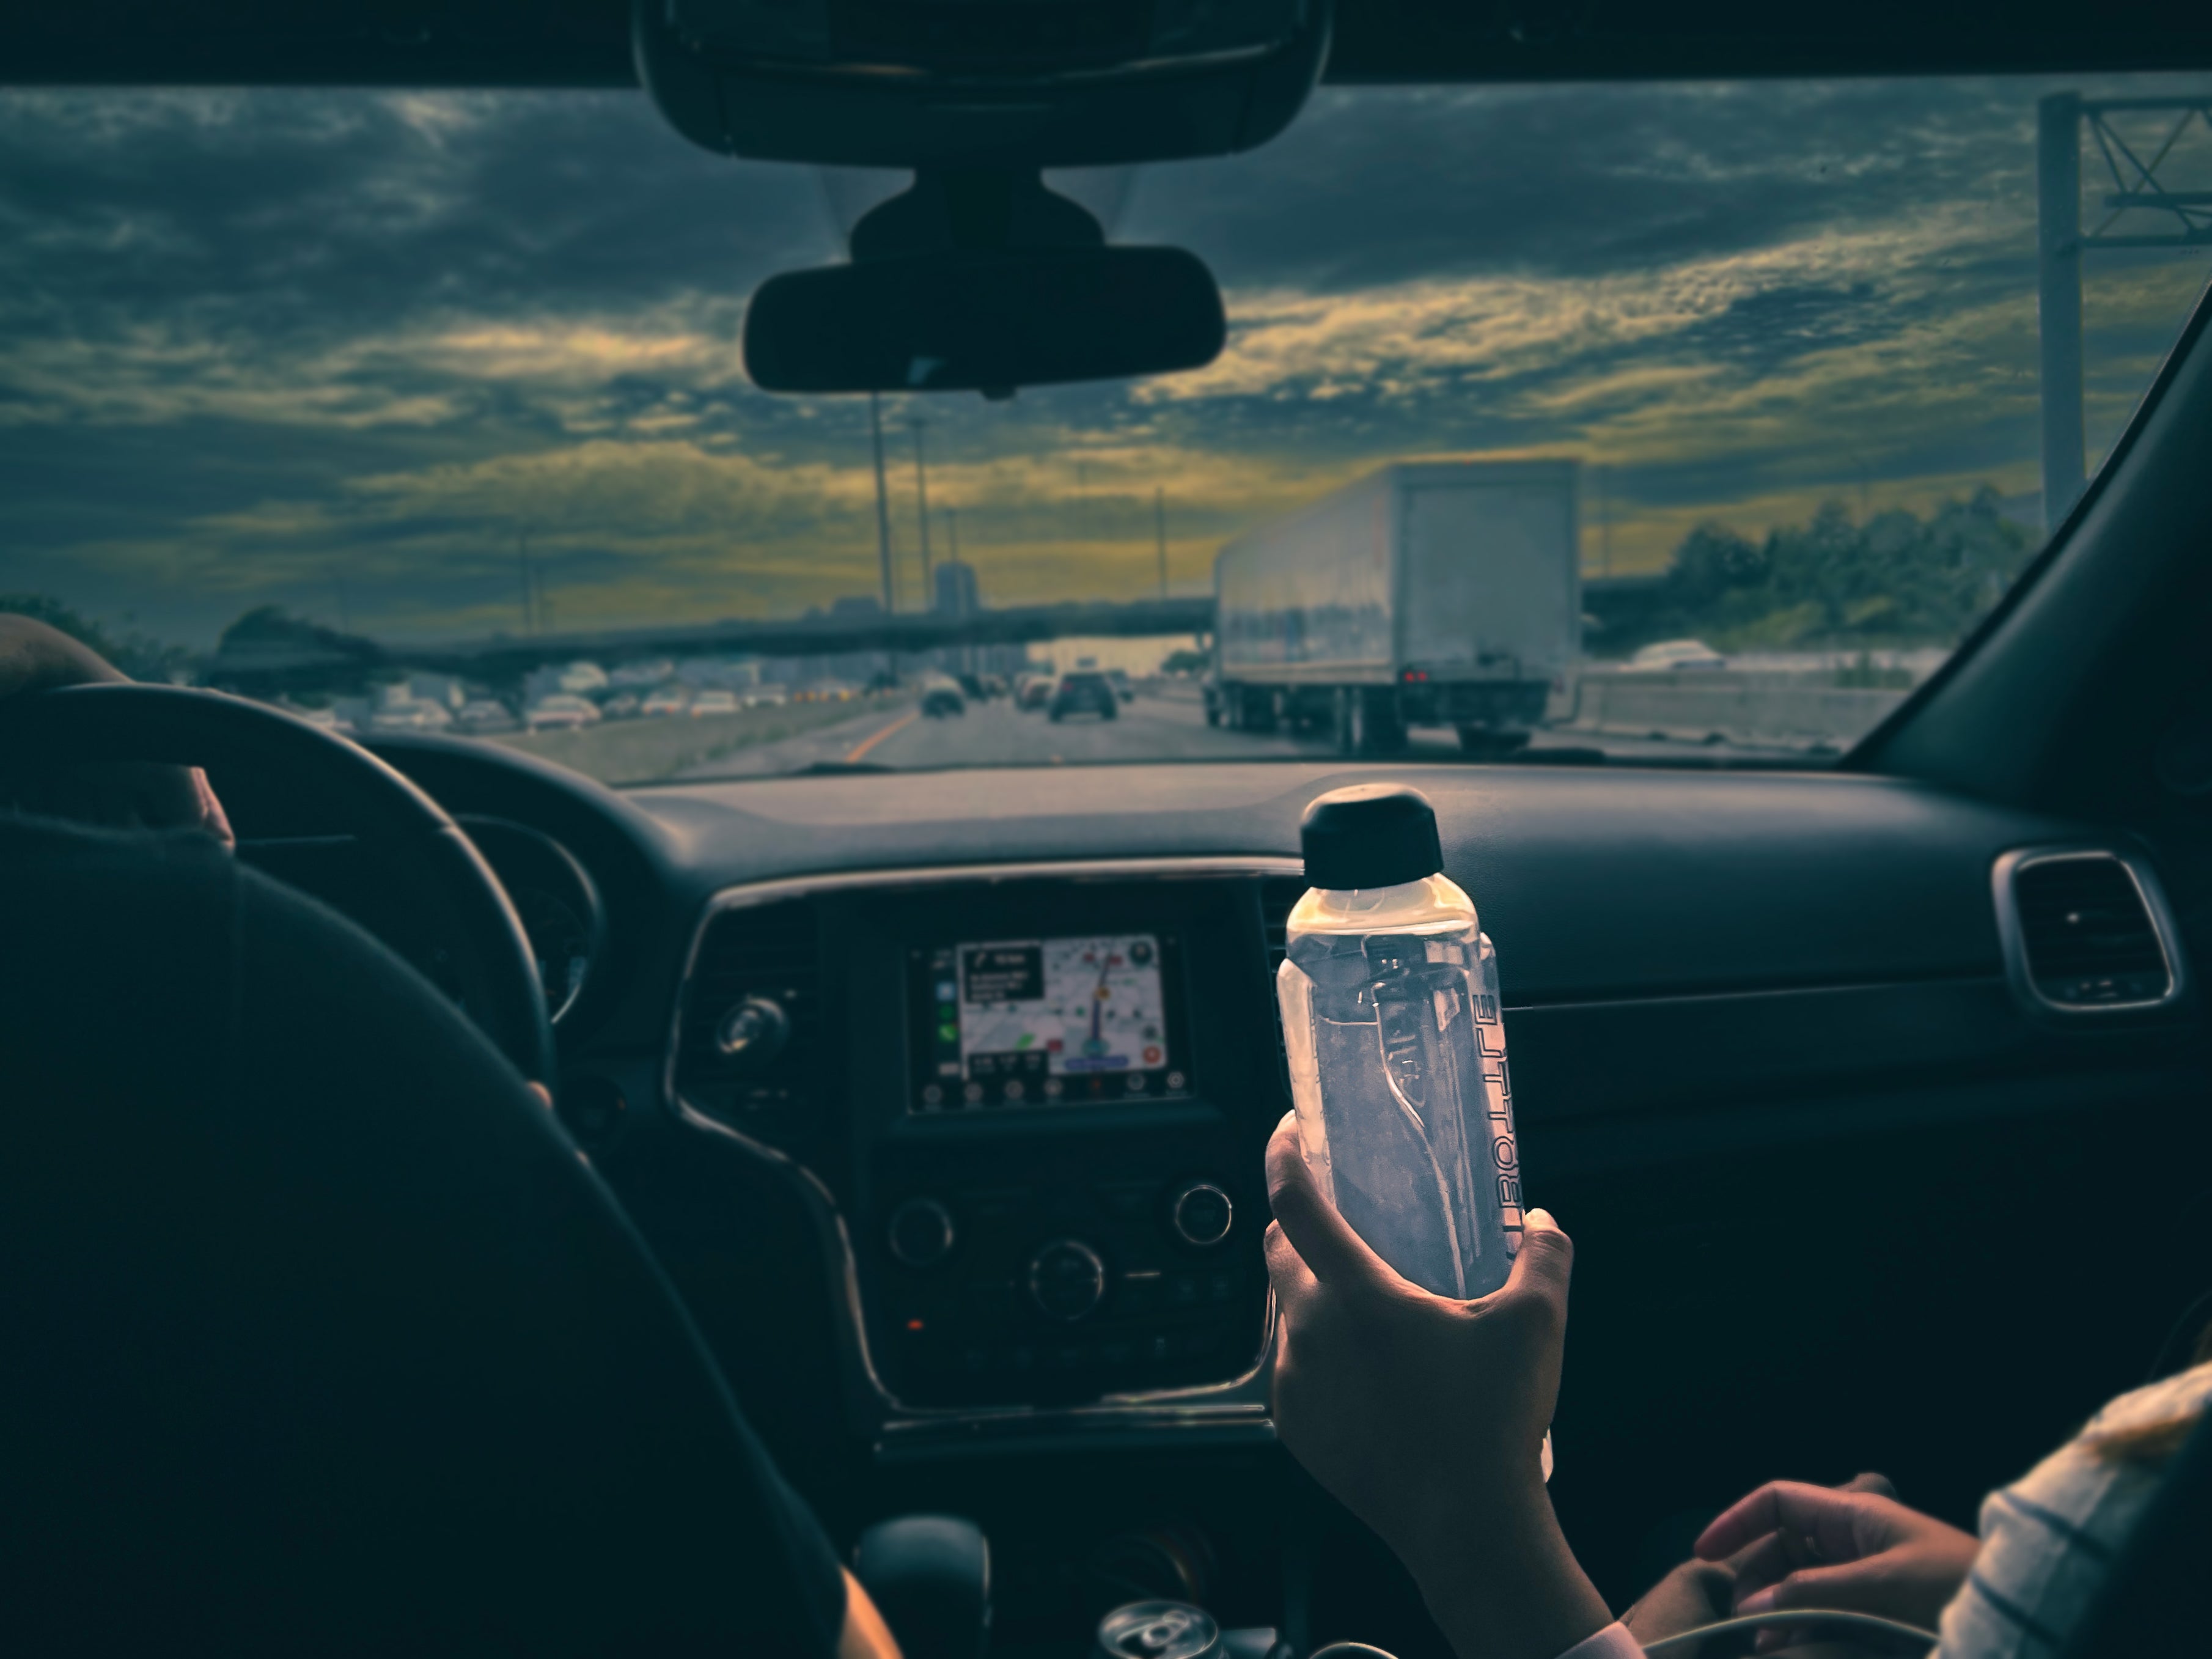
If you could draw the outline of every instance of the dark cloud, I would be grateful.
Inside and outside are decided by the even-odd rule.
[[[205,637],[254,596],[329,610],[341,575],[359,612],[392,629],[475,629],[506,598],[522,526],[566,587],[563,615],[718,614],[799,605],[873,579],[866,401],[772,399],[750,389],[736,366],[744,295],[768,273],[836,258],[843,228],[896,179],[728,161],[676,139],[635,94],[435,96],[269,91],[262,94],[26,93],[0,97],[0,591],[34,585]],[[886,401],[895,477],[907,489],[915,415],[967,547],[1038,592],[1078,591],[1148,531],[1153,488],[1173,498],[1178,578],[1200,579],[1212,541],[1364,467],[1402,453],[1547,448],[1607,461],[1624,542],[1654,557],[1695,512],[1778,513],[1827,491],[2033,484],[2034,380],[2033,125],[2039,82],[2007,82],[1328,90],[1281,140],[1251,155],[1068,179],[1127,239],[1188,245],[1214,264],[1231,295],[1233,346],[1217,368],[1174,382],[1048,389],[999,405],[969,398]],[[2189,298],[2172,260],[2113,263],[2091,303],[2093,432],[2107,443]]]

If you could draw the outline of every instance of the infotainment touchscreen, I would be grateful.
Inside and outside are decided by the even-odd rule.
[[[1156,932],[1079,937],[972,941],[917,949],[910,954],[913,1078],[908,1111],[926,1113],[1156,1099],[1187,1093],[1176,940]]]

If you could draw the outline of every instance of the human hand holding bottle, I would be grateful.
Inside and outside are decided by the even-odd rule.
[[[1267,1173],[1274,1216],[1266,1246],[1279,1313],[1273,1413],[1282,1442],[1316,1479],[1383,1540],[1410,1569],[1437,1620],[1461,1654],[1494,1659],[1552,1659],[1611,1622],[1610,1612],[1576,1561],[1558,1525],[1541,1476],[1540,1448],[1559,1392],[1572,1244],[1546,1212],[1530,1212],[1510,1278],[1499,1291],[1468,1302],[1439,1297],[1407,1281],[1382,1261],[1322,1195],[1304,1158],[1295,1117],[1285,1116],[1267,1147]]]

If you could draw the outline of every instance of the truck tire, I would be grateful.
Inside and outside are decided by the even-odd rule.
[[[1267,691],[1246,689],[1239,690],[1239,718],[1237,724],[1241,729],[1258,732],[1272,732],[1277,729],[1276,711],[1273,694]]]
[[[1387,688],[1365,688],[1358,695],[1362,708],[1364,753],[1372,756],[1392,756],[1405,752],[1408,740],[1407,728],[1393,690]]]
[[[1374,757],[1402,752],[1407,744],[1407,729],[1389,689],[1348,687],[1337,691],[1334,734],[1338,752],[1348,757]]]

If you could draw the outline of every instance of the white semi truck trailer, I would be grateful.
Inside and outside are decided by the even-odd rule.
[[[1322,499],[1290,519],[1226,543],[1217,557],[1215,668],[1206,695],[1208,723],[1251,730],[1328,729],[1345,754],[1385,755],[1401,750],[1411,726],[1451,726],[1469,754],[1498,754],[1524,745],[1579,659],[1581,606],[1576,461],[1402,463],[1390,465]]]

